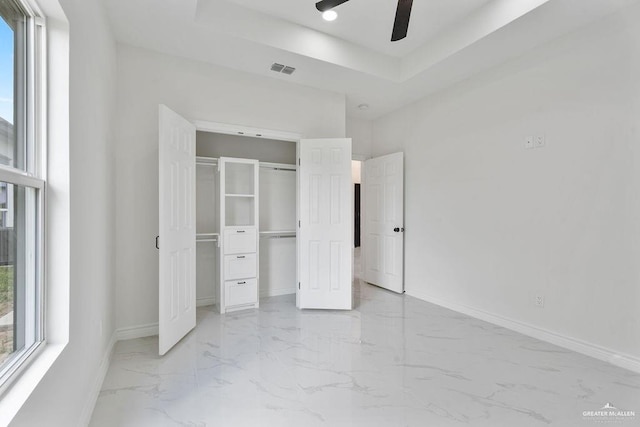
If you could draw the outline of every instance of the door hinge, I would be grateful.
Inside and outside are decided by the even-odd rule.
[[[299,229],[301,226],[301,222],[299,219],[298,224]]]
[[[299,167],[301,164],[301,160],[299,157],[298,162]]]
[[[298,284],[298,288],[300,291],[301,288],[300,281]]]

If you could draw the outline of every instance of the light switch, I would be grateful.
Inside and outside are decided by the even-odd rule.
[[[544,147],[545,145],[545,136],[543,135],[539,135],[535,137],[535,139],[534,144],[536,148]]]

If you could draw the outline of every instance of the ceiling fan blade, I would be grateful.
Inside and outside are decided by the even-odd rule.
[[[398,0],[398,4],[393,28],[391,42],[400,40],[406,37],[407,35],[412,5],[413,0]]]
[[[318,11],[323,12],[334,8],[350,0],[323,0],[316,3],[316,7]]]

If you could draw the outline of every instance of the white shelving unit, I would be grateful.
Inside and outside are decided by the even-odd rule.
[[[258,160],[221,157],[218,161],[219,180],[220,184],[219,200],[220,209],[219,213],[221,237],[220,266],[220,285],[218,289],[218,305],[221,313],[259,307],[259,276],[258,272],[259,258],[258,233],[259,203],[259,164]]]

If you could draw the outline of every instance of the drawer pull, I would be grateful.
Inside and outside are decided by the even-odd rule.
[[[247,231],[243,230],[237,230],[237,233],[244,233]]]
[[[246,284],[246,281],[240,281],[242,282],[237,282],[238,285]]]
[[[244,256],[237,256],[237,259],[243,259],[246,257]]]

